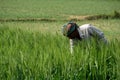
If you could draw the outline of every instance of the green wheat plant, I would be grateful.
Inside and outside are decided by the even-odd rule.
[[[68,39],[67,39],[62,36],[57,34],[55,35],[46,34],[42,34],[39,32],[34,32],[24,31],[20,29],[10,29],[10,28],[6,26],[7,27],[0,27],[0,79],[3,80],[32,80],[46,80],[44,79],[53,80],[61,80],[65,79],[69,80],[81,80],[79,79],[86,80],[84,79],[91,80],[113,80],[118,78],[119,74],[118,61],[120,56],[119,54],[120,52],[119,47],[120,43],[119,40],[115,39],[110,41],[107,45],[105,45],[101,43],[97,44],[93,41],[90,43],[86,43],[84,42],[77,45],[74,50],[74,54],[71,54],[69,50],[69,44]]]

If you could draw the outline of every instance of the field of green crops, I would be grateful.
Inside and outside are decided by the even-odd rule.
[[[120,11],[120,1],[118,0],[113,0],[115,1],[111,0],[58,0],[60,1],[56,0],[38,0],[40,1],[36,0],[0,0],[0,18],[47,18],[51,19],[49,18],[61,19],[68,18],[74,15],[88,15],[105,14],[111,14],[115,11],[113,10]]]
[[[103,14],[112,15],[114,11],[120,12],[120,0],[58,0],[4,0],[0,0],[0,80],[120,80],[120,46],[120,19],[103,19],[89,20],[85,20],[75,21],[79,25],[89,23],[94,25],[103,31],[109,43],[105,46],[102,42],[96,44],[96,41],[94,40],[89,43],[84,42],[79,42],[79,44],[74,47],[74,52],[75,53],[71,54],[69,48],[69,39],[63,36],[61,32],[61,27],[66,23],[67,23],[69,18],[74,17],[79,17],[91,15],[99,15]],[[44,20],[38,21],[16,21],[20,18],[25,19],[32,18],[36,19],[40,18]],[[10,20],[6,22],[2,19],[16,19],[10,22]],[[54,19],[56,21],[48,21]],[[47,21],[43,19],[45,19],[50,19]]]
[[[29,80],[34,79],[38,80],[45,79],[56,79],[68,79],[66,80],[71,79],[71,80],[78,79],[86,79],[93,80],[93,79],[97,80],[116,79],[119,75],[119,71],[118,60],[120,55],[118,53],[120,52],[119,47],[120,43],[118,40],[114,39],[110,42],[110,44],[106,46],[102,44],[100,45],[96,45],[93,41],[92,46],[88,43],[85,47],[85,43],[82,43],[77,46],[76,47],[74,54],[70,55],[67,39],[59,35],[53,35],[45,34],[47,35],[42,34],[39,32],[25,32],[19,29],[13,30],[12,30],[7,27],[1,27],[0,30],[0,37],[1,35],[0,41],[1,45],[0,46],[0,68],[1,66],[0,75],[1,79],[6,80],[4,79],[13,80],[19,79],[21,80],[25,79]]]

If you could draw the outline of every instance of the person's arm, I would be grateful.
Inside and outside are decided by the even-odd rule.
[[[73,39],[70,39],[70,49],[71,55],[73,53],[73,49],[74,45]]]

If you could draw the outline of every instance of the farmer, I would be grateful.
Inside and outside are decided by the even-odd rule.
[[[91,37],[93,37],[99,41],[104,41],[102,42],[107,43],[107,41],[104,36],[104,33],[98,29],[94,27],[94,26],[90,24],[86,24],[79,26],[75,23],[74,22],[70,22],[66,24],[62,27],[62,32],[64,36],[68,37],[70,40],[70,50],[72,54],[73,52],[74,43],[78,42],[78,40],[83,41],[84,40],[89,41]]]

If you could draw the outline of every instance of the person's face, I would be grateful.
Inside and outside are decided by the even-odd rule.
[[[72,27],[71,23],[70,25],[69,23],[67,26],[67,31]]]
[[[71,33],[68,37],[68,38],[72,39],[76,38],[77,33],[76,32],[76,28],[75,31]],[[67,26],[67,30],[69,30],[72,26],[73,25],[69,24]]]
[[[73,39],[77,37],[77,35],[76,30],[68,36],[68,38]]]

